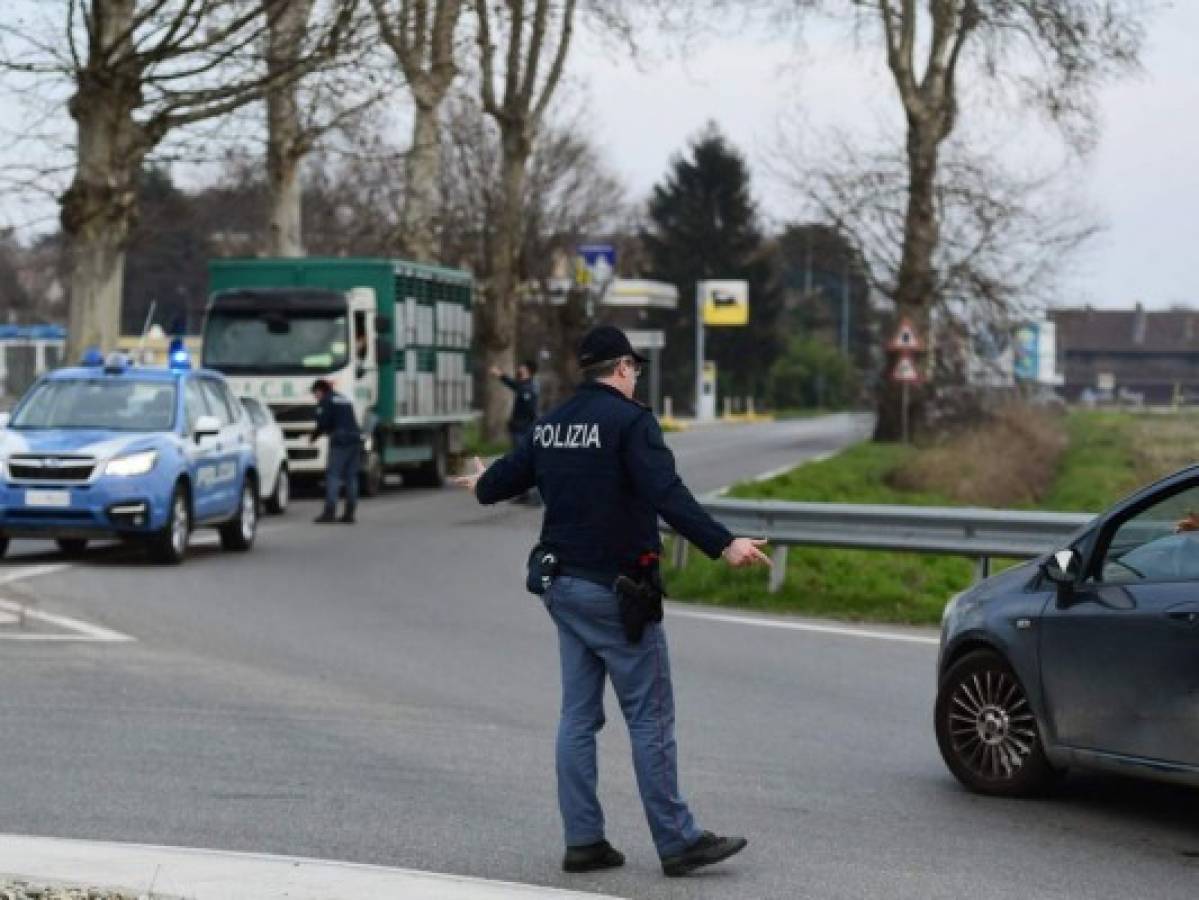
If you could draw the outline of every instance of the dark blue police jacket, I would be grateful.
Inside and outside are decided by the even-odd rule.
[[[538,416],[539,394],[539,387],[535,379],[518,380],[507,375],[502,375],[501,380],[515,395],[512,411],[508,423],[509,430],[522,432],[533,425]]]
[[[658,515],[711,558],[717,558],[734,536],[701,508],[676,472],[673,454],[665,444],[659,424],[650,410],[606,384],[582,384],[573,397],[536,422],[514,450],[488,468],[475,487],[478,501],[488,505],[522,494],[536,484],[546,505],[540,543],[556,554],[562,564],[613,575],[635,571],[638,556],[648,551],[661,551]]]
[[[316,436],[329,434],[331,446],[349,446],[361,442],[361,434],[351,401],[339,392],[331,391],[317,404],[316,419]]]

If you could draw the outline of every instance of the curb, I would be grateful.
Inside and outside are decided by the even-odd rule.
[[[0,834],[0,871],[26,881],[97,885],[152,897],[175,896],[195,900],[355,900],[378,897],[401,897],[407,900],[620,900],[614,896],[407,869],[298,857],[174,847]]]

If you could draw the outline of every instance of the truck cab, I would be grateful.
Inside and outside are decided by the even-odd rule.
[[[256,398],[269,406],[284,433],[290,472],[296,477],[317,477],[324,472],[328,449],[326,440],[308,443],[315,426],[316,405],[310,390],[313,380],[323,377],[353,402],[356,418],[369,435],[378,398],[377,350],[374,327],[375,297],[367,288],[341,292],[307,288],[254,288],[223,291],[212,296],[207,310],[203,344],[204,366],[223,372],[237,395]]]

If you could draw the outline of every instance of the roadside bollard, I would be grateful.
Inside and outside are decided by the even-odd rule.
[[[772,565],[769,574],[768,589],[769,593],[776,593],[782,588],[786,575],[788,545],[776,545],[771,556]]]

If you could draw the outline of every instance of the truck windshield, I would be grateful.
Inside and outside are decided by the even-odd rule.
[[[203,341],[203,365],[224,372],[285,374],[334,372],[348,364],[348,326],[346,313],[315,313],[239,311],[221,311],[209,315]]]
[[[97,378],[91,379],[45,381],[36,386],[16,410],[10,428],[19,430],[60,429],[88,429],[139,432],[167,431],[173,429],[176,406],[176,385],[171,382],[129,380],[124,378]]]

